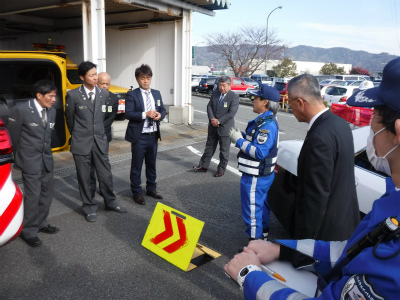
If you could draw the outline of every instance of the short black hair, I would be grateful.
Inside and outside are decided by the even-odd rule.
[[[81,76],[85,76],[89,70],[94,69],[92,68],[97,68],[97,65],[89,61],[85,61],[81,63],[80,64],[78,67],[78,75]]]
[[[395,124],[396,120],[400,119],[400,112],[392,109],[387,106],[378,106],[374,107],[375,112],[382,118],[379,122],[379,123],[383,124],[389,131],[396,135],[395,126]]]
[[[135,70],[135,77],[136,79],[139,78],[140,75],[144,75],[152,77],[153,76],[152,69],[147,64],[143,64]]]
[[[53,91],[57,91],[57,89],[55,85],[52,81],[48,80],[38,80],[34,85],[35,95],[35,97],[37,93],[44,95]]]

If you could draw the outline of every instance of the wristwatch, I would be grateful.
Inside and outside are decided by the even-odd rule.
[[[255,271],[261,271],[261,270],[258,266],[254,265],[248,265],[244,267],[240,270],[240,271],[237,277],[237,281],[239,285],[241,290],[243,290],[243,286],[245,278],[250,272]]]

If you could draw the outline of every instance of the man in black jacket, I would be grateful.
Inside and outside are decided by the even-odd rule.
[[[293,221],[290,227],[292,236],[297,239],[313,239],[329,241],[339,241],[348,239],[354,231],[360,220],[355,184],[354,169],[354,148],[352,134],[349,126],[345,120],[335,115],[323,105],[318,82],[312,75],[304,74],[292,79],[288,85],[288,101],[293,113],[299,122],[305,122],[309,124],[308,132],[299,156],[297,173],[298,179]]]

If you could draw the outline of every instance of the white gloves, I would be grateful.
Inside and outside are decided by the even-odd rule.
[[[236,141],[241,138],[243,138],[242,134],[239,128],[235,129],[233,127],[230,129],[229,136],[232,142],[236,144]]]

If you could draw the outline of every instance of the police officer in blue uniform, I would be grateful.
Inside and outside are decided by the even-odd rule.
[[[241,183],[241,194],[242,216],[246,226],[246,233],[250,239],[267,239],[268,235],[270,209],[267,200],[267,193],[274,179],[274,168],[277,157],[279,137],[279,128],[276,113],[279,107],[279,103],[280,95],[278,90],[263,83],[259,91],[252,94],[253,106],[253,111],[259,114],[256,118],[248,123],[245,133],[243,133],[238,129],[231,128],[230,135],[231,141],[241,150],[238,154],[238,170],[242,172]]]
[[[387,64],[384,69],[382,82],[379,87],[359,91],[348,99],[347,104],[352,106],[367,107],[374,107],[374,115],[371,122],[371,132],[367,142],[366,152],[369,160],[376,170],[387,174],[386,183],[386,193],[374,201],[372,209],[360,222],[349,240],[328,242],[320,240],[277,240],[278,244],[269,243],[264,241],[251,241],[244,251],[233,258],[225,267],[226,273],[237,281],[244,291],[245,299],[274,299],[278,300],[299,299],[314,299],[295,290],[274,279],[261,270],[261,264],[267,264],[276,259],[291,261],[293,266],[297,268],[313,266],[319,277],[315,298],[330,300],[338,299],[342,300],[369,299],[384,300],[399,299],[400,283],[399,269],[400,261],[400,123],[400,56]]]

